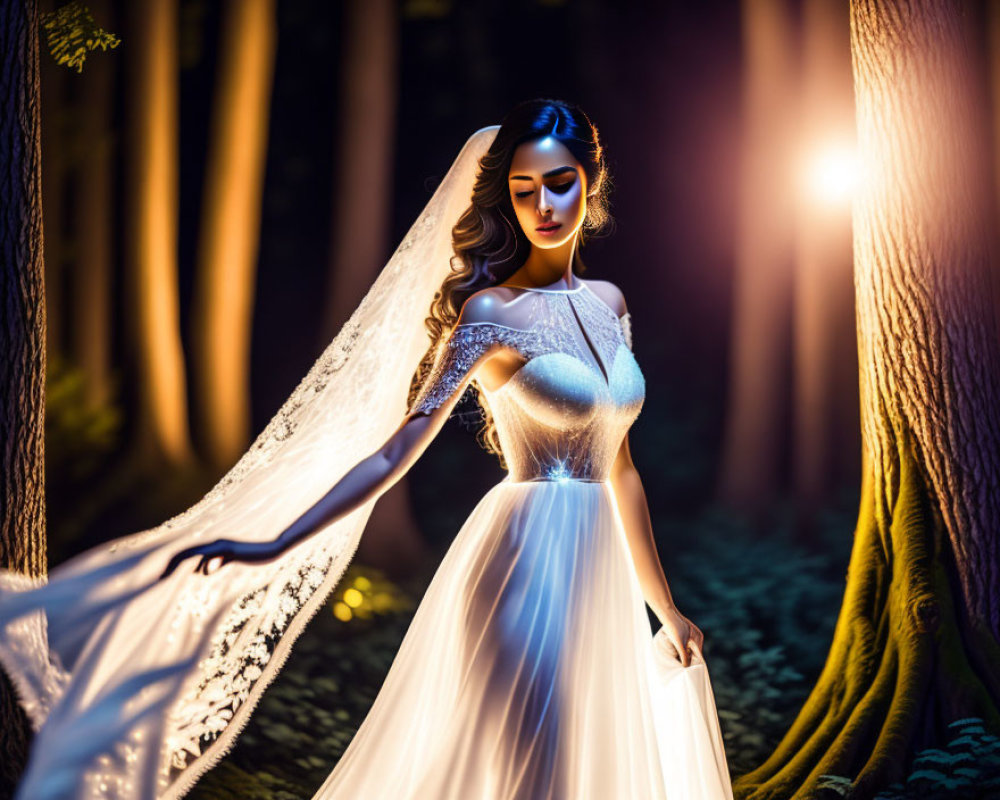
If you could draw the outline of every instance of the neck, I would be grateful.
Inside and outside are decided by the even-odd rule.
[[[532,286],[547,286],[561,280],[565,281],[565,288],[573,288],[572,268],[577,240],[576,236],[558,247],[545,249],[533,246],[525,263],[507,280],[513,283]]]

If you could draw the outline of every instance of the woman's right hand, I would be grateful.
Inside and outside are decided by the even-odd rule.
[[[188,558],[197,556],[201,558],[194,571],[206,575],[210,573],[209,564],[217,560],[219,565],[210,571],[215,571],[231,561],[238,561],[250,563],[266,562],[276,558],[284,551],[275,541],[263,542],[243,542],[226,539],[219,539],[212,542],[188,548],[174,555],[161,575],[161,580],[171,574],[179,564]]]

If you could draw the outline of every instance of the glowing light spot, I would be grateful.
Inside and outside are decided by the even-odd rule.
[[[350,588],[344,591],[343,598],[344,603],[345,603],[352,608],[358,608],[363,603],[364,597],[362,593],[355,588]]]
[[[860,171],[856,152],[852,148],[842,145],[830,145],[812,153],[806,164],[806,184],[810,195],[826,204],[839,206],[850,202],[856,193],[860,178]]]
[[[336,618],[344,622],[349,621],[353,615],[349,606],[342,602],[337,601],[333,607],[333,613]]]
[[[354,585],[359,591],[364,592],[370,590],[372,585],[370,580],[366,577],[362,576],[358,576],[354,581]]]

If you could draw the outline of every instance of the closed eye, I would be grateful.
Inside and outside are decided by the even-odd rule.
[[[562,183],[550,186],[550,190],[556,193],[561,194],[568,192],[571,187],[575,184],[575,180],[571,180]],[[527,197],[534,193],[533,190],[525,190],[527,191],[516,192],[514,197],[521,198]]]

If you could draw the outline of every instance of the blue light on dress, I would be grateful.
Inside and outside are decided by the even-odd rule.
[[[564,460],[561,460],[556,462],[547,469],[546,476],[548,479],[563,482],[567,482],[571,479],[571,475]]]

